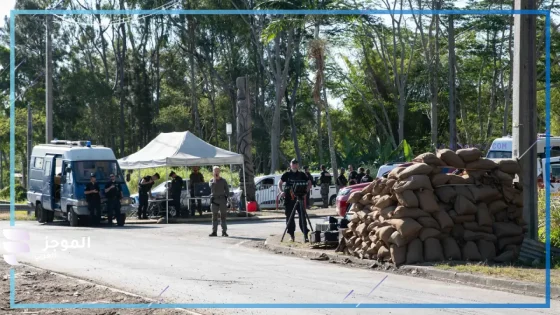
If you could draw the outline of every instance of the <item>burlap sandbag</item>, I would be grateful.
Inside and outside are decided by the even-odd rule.
[[[510,250],[502,253],[496,257],[494,259],[495,262],[504,263],[511,262],[515,260],[516,258],[515,252]]]
[[[453,221],[447,212],[440,211],[432,214],[435,220],[436,219],[439,224],[442,231],[451,231],[454,225]]]
[[[469,184],[467,180],[463,177],[458,175],[449,175],[449,179],[448,184],[451,185],[464,185]]]
[[[385,195],[384,197],[383,195],[375,205],[375,207],[382,209],[389,207],[396,204],[394,200],[392,199],[390,195]]]
[[[519,236],[515,236],[500,238],[498,240],[498,246],[499,250],[503,250],[506,246],[511,245],[521,245],[523,241],[524,237],[524,235],[517,235]]]
[[[458,215],[472,215],[477,213],[477,206],[466,197],[462,195],[457,195],[454,208]]]
[[[518,226],[514,223],[508,222],[497,222],[493,224],[494,234],[499,238],[503,238],[513,236],[517,236],[522,235],[523,232],[522,227]]]
[[[373,181],[368,185],[361,190],[362,194],[372,194],[376,195],[380,192],[374,192],[374,188],[377,186],[381,185],[385,179],[376,179]]]
[[[445,260],[442,247],[440,242],[438,239],[434,238],[429,238],[424,241],[423,240],[424,246],[424,260],[428,262],[436,262],[443,261]]]
[[[498,167],[497,163],[492,160],[483,158],[476,161],[467,164],[466,166],[467,170],[486,170],[488,171],[496,169]]]
[[[463,246],[462,251],[462,258],[463,260],[472,261],[478,261],[482,260],[482,258],[477,246],[475,242],[469,241]]]
[[[494,187],[488,185],[484,185],[480,187],[478,187],[478,196],[477,201],[482,201],[488,203],[502,198],[502,195],[498,189]],[[475,194],[474,190],[473,192],[473,196]]]
[[[418,208],[419,206],[419,201],[416,195],[413,191],[407,190],[400,193],[396,193],[396,196],[398,201],[400,205],[411,208]]]
[[[357,234],[357,236],[362,235],[362,236],[366,236],[368,232],[367,229],[367,225],[364,223],[360,223],[362,224],[359,224],[355,231]]]
[[[506,245],[502,251],[503,252],[509,251],[513,251],[515,256],[515,259],[517,259],[521,251],[521,245]]]
[[[398,247],[398,246],[394,244],[390,246],[390,250],[391,258],[392,262],[397,266],[399,266],[405,263],[406,261],[407,251],[406,246],[402,247]]]
[[[391,236],[392,234],[395,230],[392,226],[387,226],[385,227],[379,228],[376,233],[376,236],[380,239],[386,244],[388,244]]]
[[[398,178],[399,180],[403,180],[411,176],[416,175],[428,175],[433,172],[433,167],[428,165],[429,164],[421,163],[414,163],[406,168],[406,169],[398,174]]]
[[[485,260],[489,261],[493,260],[496,256],[496,247],[494,243],[489,241],[484,240],[480,240],[478,241],[477,242],[477,247],[481,256],[481,260]]]
[[[389,179],[393,179],[398,180],[398,175],[407,168],[405,167],[397,167],[390,171],[387,177]]]
[[[463,225],[459,224],[455,224],[452,229],[451,234],[452,237],[457,240],[463,240],[465,229]]]
[[[456,151],[457,155],[465,162],[465,164],[477,161],[478,160],[482,157],[482,152],[477,148],[469,148],[467,149],[461,149]]]
[[[358,224],[360,221],[360,220],[359,216],[357,212],[353,212],[355,213],[352,213],[352,215],[350,219],[351,222],[354,223]]]
[[[477,205],[477,211],[476,215],[478,224],[481,226],[486,226],[491,227],[493,223],[492,217],[490,213],[488,208],[485,203],[480,203],[478,204]]]
[[[372,186],[373,183],[373,187],[368,191],[374,195],[380,195],[381,193],[384,189],[386,185],[387,180],[384,177],[381,181],[381,179],[378,179],[371,183],[368,187]]]
[[[523,208],[515,206],[516,205],[509,205],[507,211],[508,219],[515,221],[515,219],[524,217],[523,216]]]
[[[437,157],[441,159],[444,163],[455,168],[465,168],[465,164],[463,160],[454,152],[452,150],[446,149],[442,149],[444,150],[439,150],[437,153]]]
[[[373,222],[369,223],[366,229],[368,233],[372,231],[374,228],[378,226],[379,222]]]
[[[398,182],[393,186],[393,190],[397,193],[400,193],[407,190],[417,190],[422,189],[429,190],[433,190],[429,177],[426,175],[414,175]]]
[[[502,188],[502,192],[504,200],[509,203],[513,203],[515,199],[515,197],[519,194],[521,194],[521,192],[512,187],[504,186]]]
[[[356,213],[358,216],[360,220],[361,221],[365,220],[366,216],[372,211],[366,210],[369,208],[365,207],[363,210],[359,211]]]
[[[455,210],[451,210],[450,212],[449,210],[449,215],[454,223],[457,224],[461,224],[465,222],[472,222],[476,221],[476,219],[475,215],[459,215]]]
[[[441,228],[438,222],[432,217],[421,217],[417,219],[417,222],[423,226],[423,228],[432,228],[440,230]]]
[[[470,189],[465,185],[458,185],[460,186],[455,186],[454,188],[458,196],[459,195],[463,196],[466,198],[470,201],[474,203],[476,202],[476,200]]]
[[[358,201],[363,206],[371,204],[371,201],[373,197],[374,196],[370,193],[365,195],[364,194],[363,198]]]
[[[484,240],[494,242],[498,241],[497,240],[496,236],[492,234],[480,232],[474,232],[469,230],[465,230],[463,237],[464,241],[471,241]]]
[[[423,163],[434,166],[446,166],[446,164],[433,153],[424,153],[420,155],[413,159],[413,162]]]
[[[354,242],[353,245],[354,249],[357,250],[361,245],[363,241],[360,237],[357,237]]]
[[[393,187],[397,181],[396,179],[388,179],[385,185],[383,190],[381,191],[380,195],[386,195],[390,194],[391,191]]]
[[[420,190],[415,192],[417,198],[419,202],[419,207],[423,210],[429,213],[436,212],[440,210],[436,199],[435,198],[433,191],[427,190]]]
[[[416,219],[422,217],[429,217],[430,215],[426,212],[418,208],[411,208],[400,206],[398,206],[391,217],[395,219],[408,218]]]
[[[522,192],[519,192],[515,197],[512,203],[517,206],[519,207],[523,207],[524,205],[524,201]]]
[[[405,218],[401,219],[392,219],[388,221],[404,238],[411,239],[417,237],[422,227],[416,220],[409,218]]]
[[[377,254],[377,259],[382,261],[387,260],[390,258],[390,252],[388,248],[383,245],[383,246],[380,247]]]
[[[409,243],[407,247],[406,264],[413,264],[422,263],[424,262],[423,249],[423,243],[420,239],[416,238],[409,242]]]
[[[420,240],[424,241],[429,238],[436,238],[442,233],[438,230],[433,228],[423,228],[420,232],[419,236],[418,236]]]
[[[497,169],[493,171],[492,174],[497,180],[506,184],[508,184],[511,186],[513,183],[513,176],[498,169]]]
[[[441,240],[442,247],[443,249],[444,259],[447,260],[461,260],[462,256],[461,255],[461,251],[456,241],[456,240],[451,237],[446,237]]]
[[[508,208],[508,205],[502,200],[497,200],[488,204],[488,209],[490,213],[491,214],[495,214],[499,212]]]
[[[398,231],[394,231],[391,236],[389,240],[390,245],[391,244],[394,244],[400,247],[407,245],[408,241],[408,239],[405,239]]]
[[[511,174],[518,174],[522,171],[521,170],[519,163],[515,160],[511,159],[506,159],[508,160],[503,160],[499,161],[498,165],[500,170],[506,173]]]
[[[435,189],[435,193],[438,198],[441,202],[446,203],[448,204],[453,202],[456,198],[457,194],[454,188],[449,186],[444,186]]]
[[[466,230],[470,230],[476,232],[493,233],[493,229],[491,225],[489,226],[482,226],[480,225],[476,222],[465,222],[464,221],[463,226]]]
[[[380,216],[386,219],[390,219],[392,217],[393,213],[396,209],[396,206],[390,206],[385,208],[381,210],[380,211]]]
[[[503,210],[494,214],[494,221],[497,222],[506,222],[508,219],[508,214],[507,210]]]
[[[448,183],[450,179],[451,174],[440,173],[433,176],[432,176],[431,180],[433,187],[438,188],[436,187],[440,186],[444,185]]]
[[[453,209],[453,205],[452,204],[440,203],[442,202],[438,203],[439,211],[443,211],[447,212]]]
[[[361,192],[353,192],[350,196],[347,202],[350,203],[355,203],[362,199],[363,195],[362,196]]]

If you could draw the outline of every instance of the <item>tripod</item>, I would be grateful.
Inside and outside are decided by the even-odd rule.
[[[292,210],[289,218],[286,224],[286,227],[281,240],[282,243],[288,228],[288,226],[295,216],[296,210],[299,205],[301,208],[302,213],[299,217],[300,223],[300,227],[304,227],[306,218],[309,225],[311,232],[313,232],[310,219],[309,218],[306,210],[304,206],[303,207],[304,203],[303,199],[306,196],[302,196],[296,195],[296,202]],[[306,236],[305,231],[302,231],[304,235],[304,242],[305,244]]]

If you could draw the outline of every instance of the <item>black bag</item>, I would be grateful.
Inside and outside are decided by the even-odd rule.
[[[337,231],[327,231],[323,233],[324,235],[324,241],[327,242],[338,242],[339,232]]]
[[[319,231],[314,231],[312,232],[311,233],[311,243],[320,243],[321,241],[321,232]]]

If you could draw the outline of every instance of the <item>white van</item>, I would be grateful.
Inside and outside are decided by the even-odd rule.
[[[255,177],[255,183],[256,201],[261,209],[276,209],[277,197],[280,192],[278,188],[278,184],[282,175],[280,173],[275,175],[270,175]],[[322,198],[320,192],[319,173],[312,173],[314,180],[310,198],[311,204],[322,204]],[[332,179],[329,191],[329,205],[334,206],[336,201],[336,188]],[[278,207],[282,207],[281,203]]]
[[[506,137],[498,138],[493,141],[492,144],[487,153],[486,158],[495,160],[498,159],[512,159],[512,139],[511,135]],[[541,159],[545,157],[544,155],[545,151],[546,139],[545,135],[539,134],[537,138],[537,157]],[[555,157],[560,156],[560,137],[550,137],[551,149],[551,157]],[[524,152],[519,153],[523,154]]]

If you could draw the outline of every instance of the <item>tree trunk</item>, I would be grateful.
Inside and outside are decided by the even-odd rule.
[[[126,54],[126,34],[125,23],[121,23],[120,26],[122,39],[120,65],[120,157],[125,157],[125,138],[126,134],[125,129],[125,122],[124,109],[126,97],[125,86],[125,76]],[[125,10],[125,4],[124,0],[120,0],[120,10]],[[125,18],[125,16],[121,16],[121,20]]]
[[[189,46],[190,54],[189,58],[190,72],[190,80],[191,86],[190,90],[191,106],[193,113],[194,124],[196,133],[198,137],[203,137],[200,120],[198,108],[196,92],[195,69],[194,57],[195,53],[196,46],[195,27],[195,22],[193,16],[189,15],[187,18],[188,23],[189,37]],[[189,0],[189,9],[193,8]]]
[[[509,105],[510,106],[512,99],[513,72],[513,59],[514,59],[512,46],[513,40],[513,18],[512,16],[509,29],[508,48],[509,53],[510,57],[508,71],[509,71],[508,80],[508,85],[506,89],[504,89],[504,106],[503,121],[502,136],[506,136],[511,133],[509,131],[509,126],[511,113]],[[502,83],[503,81],[503,75],[502,77]]]
[[[321,104],[320,101],[317,105],[317,119],[318,149],[318,162],[320,166],[322,163],[323,154],[322,131],[322,112]],[[319,22],[315,24],[314,38],[317,39],[319,38],[319,34],[320,28]]]
[[[449,133],[450,141],[450,149],[454,151],[457,150],[457,137],[456,116],[455,93],[455,44],[454,21],[454,16],[449,14],[448,42],[449,52],[449,121],[450,135]]]

